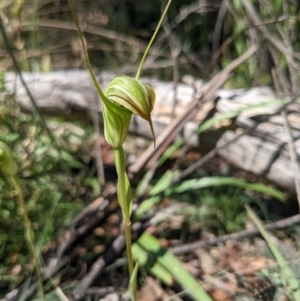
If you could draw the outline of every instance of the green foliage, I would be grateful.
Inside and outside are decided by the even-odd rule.
[[[153,109],[156,97],[154,89],[148,85],[144,84],[137,80],[126,76],[118,76],[111,81],[106,88],[105,95],[98,95],[102,98],[103,104],[102,104],[104,120],[105,137],[108,143],[115,148],[122,146],[126,138],[132,114],[135,114],[148,121],[151,129],[154,140],[155,140],[152,122],[151,119],[151,112]]]
[[[261,43],[259,53],[248,62],[242,65],[234,72],[233,77],[227,84],[236,87],[247,87],[253,84],[273,84],[271,71],[275,63],[266,42],[266,38],[251,21],[242,1],[235,0],[227,6],[223,18],[218,19],[222,2],[202,5],[194,0],[174,0],[168,15],[168,21],[173,34],[173,47],[181,50],[179,56],[180,72],[189,73],[201,78],[210,79],[214,73],[218,71],[246,50],[254,43]],[[167,2],[156,0],[148,3],[144,1],[140,3],[132,0],[112,1],[108,2],[104,0],[94,1],[77,1],[81,21],[89,25],[95,26],[95,33],[99,29],[101,39],[95,34],[86,35],[93,64],[102,69],[118,68],[122,65],[130,65],[130,70],[134,70],[140,60],[149,39],[152,35],[154,27],[161,14],[161,6]],[[11,35],[23,70],[43,70],[46,61],[54,62],[54,69],[62,62],[68,67],[83,66],[75,39],[67,28],[71,20],[69,12],[64,10],[55,2],[48,3],[38,2],[33,6],[31,2],[21,1],[22,5],[14,5],[11,1],[6,1],[2,8],[8,21],[8,25],[12,31]],[[299,51],[300,45],[300,40],[297,34],[300,25],[297,2],[291,2],[287,5],[283,0],[265,1],[249,1],[257,14],[272,36],[295,51]],[[158,62],[171,59],[171,49],[162,31],[153,47],[152,52]],[[153,72],[162,77],[172,78],[172,70],[173,66],[169,66]],[[283,54],[280,69],[284,74],[289,74],[289,63]],[[37,27],[40,21],[54,26],[51,31],[46,27]],[[11,66],[4,58],[4,66]],[[22,24],[21,30],[16,24]],[[49,11],[57,12],[49,15]],[[33,55],[32,50],[38,50]],[[56,25],[61,28],[55,29]],[[61,48],[62,52],[56,50]]]
[[[5,107],[1,120],[0,132],[3,139],[12,149],[20,167],[22,187],[24,191],[28,213],[37,236],[39,246],[52,239],[60,229],[67,225],[71,219],[84,205],[86,200],[90,200],[101,191],[96,179],[90,176],[89,161],[84,153],[84,146],[88,133],[77,136],[73,133],[63,134],[54,132],[62,125],[55,123],[51,124],[58,143],[63,150],[59,153],[45,132],[29,117],[12,108]],[[150,198],[143,203],[138,214],[139,218],[162,199],[160,195],[175,196],[178,200],[192,203],[186,213],[187,217],[186,222],[192,223],[201,220],[204,225],[213,226],[220,232],[228,232],[240,230],[243,226],[245,215],[244,205],[254,201],[255,197],[249,191],[255,191],[283,200],[284,196],[281,192],[261,184],[249,183],[241,179],[220,177],[198,178],[186,180],[171,188],[169,187],[178,174],[168,171],[159,177],[153,187],[149,187]],[[225,14],[217,47],[228,40],[233,39],[221,52],[217,59],[213,59],[211,48],[219,7],[213,6],[205,13],[195,10],[183,15],[196,2],[191,0],[187,1],[174,0],[174,5],[170,11],[169,22],[181,49],[180,61],[192,61],[193,56],[199,62],[197,67],[186,66],[182,69],[208,80],[220,66],[225,67],[235,58],[243,53],[253,42],[249,24],[245,22],[246,12],[242,2],[237,0],[232,2],[232,7]],[[133,88],[128,98],[133,113],[137,113],[149,122],[153,133],[150,115],[154,102],[154,93],[148,86],[130,78],[118,77],[109,85],[106,97],[93,77],[96,87],[104,103],[104,113],[106,121],[106,138],[113,147],[119,148],[124,141],[131,116],[123,91],[131,84]],[[9,182],[5,174],[0,174],[0,242],[2,254],[3,269],[9,280],[1,280],[0,289],[10,284],[17,285],[22,279],[10,278],[9,271],[12,267],[29,261],[28,253],[23,245],[24,240],[20,209],[15,205],[15,193],[8,188]],[[137,35],[141,41],[146,40],[153,30],[152,23],[161,13],[161,1],[147,2],[120,1],[120,2],[97,1],[86,1],[91,8],[99,6],[108,18],[108,28],[132,35]],[[166,284],[172,284],[174,279],[190,292],[194,299],[211,300],[174,257],[160,247],[154,238],[149,236],[133,248],[136,258]],[[296,18],[298,7],[294,2],[283,12],[283,0],[277,0],[267,6],[251,1],[263,20],[272,18],[279,19],[283,13],[288,13],[290,19],[268,26],[271,34],[280,39],[283,32],[296,32],[300,21]],[[263,63],[259,57],[252,57],[248,62],[238,67],[229,84],[235,87],[251,85],[253,81],[262,84],[270,84],[272,80],[270,70],[274,63],[267,61]],[[30,38],[23,32],[18,32],[18,40],[15,44],[23,70],[40,68],[44,58],[32,59],[28,57],[27,51],[31,46],[45,48],[50,46],[47,36],[43,40],[42,33],[36,46],[34,30]],[[139,59],[139,51],[118,43],[113,43],[107,38],[103,37],[101,47],[108,49],[113,45],[118,51],[102,51],[107,59],[100,61],[101,66],[114,67],[128,61],[128,55]],[[125,170],[123,150],[119,156],[118,174],[122,184],[118,184],[118,192],[121,206],[128,220],[130,219],[131,203],[130,185]],[[15,12],[8,12],[10,22],[19,24],[32,18],[37,22],[38,9],[30,10],[28,4],[21,1]],[[217,122],[224,119],[237,117],[242,110],[209,120],[199,128],[198,133],[206,131]],[[165,46],[164,38],[160,38],[160,45],[156,45],[157,61],[170,58],[170,50]],[[159,161],[160,166],[185,141],[181,140],[169,148]],[[299,300],[299,293],[292,275],[272,247],[287,276],[292,279],[291,287],[295,288],[296,300]],[[285,55],[279,55],[280,68],[284,73],[288,73],[288,63]],[[136,292],[137,264],[131,279],[131,291]],[[299,36],[294,34],[291,45],[297,50],[300,46]],[[135,94],[139,94],[139,99],[145,100],[141,107],[132,106],[132,101],[137,104]],[[126,119],[125,123],[110,116],[113,111]],[[270,57],[268,49],[262,44],[263,59]],[[3,87],[4,74],[0,72],[0,92]],[[264,42],[265,37],[258,35],[257,42]],[[75,136],[81,141],[74,145],[72,141]],[[86,48],[84,54],[91,71]],[[149,259],[152,255],[153,266],[149,267]],[[116,139],[117,130],[121,130],[122,134]],[[43,13],[43,4],[39,11]],[[3,159],[6,153],[0,153]],[[86,16],[81,16],[84,23]],[[61,40],[59,33],[57,41]],[[97,57],[102,57],[97,51]],[[136,62],[134,58],[129,62]],[[50,8],[45,5],[46,11]]]
[[[18,170],[16,163],[13,157],[12,153],[10,149],[6,144],[1,141],[0,142],[0,169],[5,173],[10,176],[14,176],[17,174]]]
[[[265,229],[263,225],[254,212],[251,208],[247,206],[246,208],[249,215],[252,220],[253,221],[263,237],[266,241],[274,256],[280,268],[281,268],[282,276],[286,281],[286,294],[294,300],[296,301],[300,301],[300,287],[299,280],[296,278],[292,269],[287,262],[282,254],[279,249],[273,241],[269,233]]]
[[[86,149],[92,147],[92,141],[84,144],[83,140],[88,141],[89,136],[93,133],[92,127],[85,126],[85,131],[75,125],[70,125],[62,123],[51,122],[51,127],[60,147],[64,146],[63,150],[65,155],[61,157],[56,148],[52,145],[51,140],[30,115],[20,112],[18,106],[11,107],[12,99],[6,100],[2,99],[0,105],[6,108],[2,112],[0,130],[3,141],[11,147],[14,157],[18,164],[20,172],[20,182],[24,195],[28,215],[35,233],[37,248],[53,240],[60,230],[69,225],[72,218],[78,213],[89,200],[97,196],[90,187],[89,182],[93,182],[93,175],[88,176],[92,160],[86,153]],[[30,270],[25,269],[26,263],[30,261],[30,256],[25,243],[24,230],[22,215],[22,210],[17,206],[16,195],[7,176],[0,170],[0,243],[1,247],[0,258],[2,272],[0,278],[0,291],[17,285]],[[15,276],[11,275],[9,271],[17,265],[23,266],[21,273]],[[69,169],[64,168],[69,165]]]
[[[208,187],[214,187],[226,185],[230,185],[262,193],[273,197],[281,201],[285,200],[285,195],[281,192],[266,185],[257,183],[247,183],[245,180],[236,178],[228,177],[209,177],[205,178],[197,179],[192,179],[184,181],[174,187],[169,189],[166,193],[167,195],[176,194],[182,193],[188,191],[200,189]]]
[[[130,279],[128,287],[128,291],[130,292],[131,298],[133,300],[137,299],[136,298],[137,290],[137,278],[139,267],[138,261],[134,267],[132,274],[130,277]]]
[[[208,301],[212,301],[211,297],[206,293],[196,279],[191,275],[177,258],[170,252],[161,247],[160,243],[155,237],[148,233],[144,233],[137,242],[140,248],[145,250],[147,254],[147,259],[142,262],[146,264],[146,266],[150,264],[150,270],[162,280],[166,279],[166,284],[170,283],[171,277],[180,285],[184,292],[183,294],[186,294],[192,297],[195,301],[199,300]],[[138,252],[139,248],[136,248],[135,251]],[[139,256],[137,253],[137,259]]]

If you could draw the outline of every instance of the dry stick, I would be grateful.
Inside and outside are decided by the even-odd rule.
[[[300,209],[300,172],[299,165],[297,161],[297,156],[294,141],[289,123],[286,112],[286,110],[282,110],[282,116],[284,121],[284,125],[287,137],[287,141],[291,160],[294,171],[294,178],[297,195],[297,198],[299,206],[299,211]]]
[[[203,13],[210,11],[209,7],[213,7],[212,10],[216,10],[211,4],[207,3],[201,4],[201,1],[196,3],[196,2],[186,6],[181,9],[179,14],[171,21],[170,22],[170,29],[171,31],[176,27],[183,21],[191,14],[196,12],[200,14]],[[202,70],[206,67],[205,66],[203,62],[199,59],[199,55],[198,55],[194,52],[183,47],[182,51],[187,57],[190,61]],[[165,35],[162,35],[157,39],[156,44],[161,43],[161,39],[165,39]]]
[[[179,56],[181,52],[181,43],[177,35],[171,31],[169,22],[168,21],[166,17],[163,23],[163,28],[166,34],[167,40],[170,48],[172,60],[173,60],[173,85],[174,93],[172,109],[171,114],[171,118],[172,120],[175,116],[175,112],[178,101],[177,94],[177,88],[179,80]]]
[[[274,77],[273,77],[275,89],[277,93],[278,94],[282,93],[282,89],[286,95],[290,95],[292,89],[290,84],[287,78],[284,74],[280,69],[280,60],[278,54],[278,52],[270,45],[268,45],[268,47],[275,65],[275,70],[278,80]],[[280,90],[279,86],[280,84],[281,88]],[[273,74],[275,77],[274,71]]]
[[[216,90],[221,87],[224,83],[230,76],[232,71],[252,55],[253,55],[259,47],[256,45],[252,45],[244,54],[235,60],[229,65],[215,76],[211,81],[207,89],[201,96],[199,100],[195,100],[189,105],[184,114],[178,117],[172,122],[168,125],[158,138],[156,142],[156,147],[157,148],[153,149],[152,144],[135,163],[129,167],[129,177],[132,178],[142,171],[146,168],[147,164],[150,165],[158,159],[169,145],[173,141],[183,128],[187,122],[193,118],[201,107],[204,102],[210,100],[213,96]]]
[[[116,293],[116,288],[111,286],[111,287],[92,288],[91,288],[86,291],[86,295],[91,296],[97,296],[98,301],[100,297],[104,297],[111,293]]]
[[[262,22],[259,24],[249,26],[230,36],[224,41],[218,49],[214,52],[210,61],[208,64],[208,69],[211,70],[215,65],[218,61],[220,57],[223,53],[226,48],[238,37],[246,32],[261,26],[264,26],[270,24],[275,24],[278,22],[282,22],[283,20],[277,21],[279,20],[274,20],[276,21]],[[300,58],[300,53],[297,54],[296,57]],[[226,4],[228,5],[229,3],[227,2]]]
[[[294,141],[291,131],[291,130],[285,109],[283,109],[281,113],[283,118],[284,123],[284,127],[287,135],[287,141],[291,160],[294,171],[294,178],[299,208],[300,210],[300,171],[299,166],[297,160],[297,156],[295,148]],[[286,78],[283,73],[279,68],[279,59],[277,53],[270,47],[269,46],[271,54],[276,65],[276,71],[272,72],[273,78],[277,92],[278,94],[279,90],[279,85],[281,86],[285,93],[286,93],[290,92],[290,88]],[[277,74],[278,79],[277,81],[276,76]]]
[[[217,18],[215,25],[213,36],[212,48],[212,52],[214,55],[219,48],[221,33],[223,27],[223,23],[226,15],[227,9],[226,0],[222,0],[222,4],[221,4]]]
[[[270,32],[267,30],[265,26],[261,25],[259,26],[257,26],[257,27],[269,42],[278,50],[286,55],[291,55],[295,57],[300,58],[300,53],[293,52],[288,49],[285,45]],[[251,3],[247,0],[242,0],[242,2],[247,12],[249,17],[251,18],[255,25],[258,25],[262,23],[259,17],[255,11]]]
[[[182,246],[175,247],[168,249],[174,254],[181,254],[190,252],[196,249],[211,246],[216,246],[221,243],[224,243],[229,240],[239,240],[256,236],[261,234],[257,228],[249,230],[246,230],[239,232],[222,236],[207,241],[203,241],[186,244]],[[273,223],[267,224],[263,227],[267,230],[275,230],[273,229],[282,230],[288,228],[300,223],[300,214],[296,215]]]
[[[262,118],[261,120],[251,127],[247,129],[242,133],[238,135],[234,138],[228,141],[220,146],[215,148],[208,153],[204,156],[196,163],[187,168],[177,177],[171,182],[170,186],[171,186],[179,182],[195,171],[205,163],[211,159],[216,155],[218,154],[219,150],[220,150],[235,142],[243,136],[249,133],[253,130],[260,124],[263,122],[267,121],[270,117],[276,115],[286,108],[288,105],[296,101],[300,94],[299,94],[294,97],[287,103],[283,105],[279,108],[273,113]]]
[[[66,232],[63,240],[60,244],[57,249],[56,256],[58,261],[68,252],[74,243],[79,239],[88,233],[97,224],[99,224],[102,219],[104,219],[113,212],[115,212],[119,206],[117,201],[115,198],[117,193],[117,189],[114,185],[110,185],[102,192],[102,196],[98,198],[88,205],[73,219],[71,224]]]
[[[21,300],[20,296],[24,293],[24,290],[26,293],[26,298],[21,299],[24,301],[31,300],[33,300],[35,294],[36,288],[36,282],[31,283],[29,286],[27,282],[25,282],[19,286],[15,289],[5,295],[3,299],[0,299],[0,301],[17,301]],[[67,262],[66,258],[65,260],[58,262],[57,262],[55,266],[49,265],[50,266],[44,268],[44,277],[43,275],[45,285],[46,286],[48,279],[52,286],[53,285],[53,281],[52,279],[66,266]],[[56,285],[55,283],[54,286]]]
[[[135,48],[139,49],[143,52],[147,45],[147,44],[137,38],[133,38],[127,35],[118,33],[114,31],[95,26],[90,25],[86,25],[81,31],[85,32],[105,37],[114,40],[120,41],[135,47]],[[77,31],[76,25],[72,22],[59,20],[39,19],[34,25],[37,25],[41,27],[46,27],[73,30]],[[31,22],[23,22],[21,26],[28,26],[33,25]]]
[[[184,7],[180,12],[170,23],[170,30],[172,30],[189,16],[189,14],[196,12],[200,13],[204,13],[211,10],[205,8],[213,6],[210,4],[206,4],[200,5],[200,1],[199,3],[193,3]],[[205,67],[204,63],[200,60],[198,55],[195,53],[191,51],[184,48],[183,47],[182,52],[187,56],[188,60],[197,66],[198,66],[202,71]],[[160,47],[156,45],[160,45],[165,38],[165,34],[161,34],[156,40],[154,44],[156,50]],[[214,7],[213,10],[217,10]]]
[[[298,76],[298,70],[297,72],[298,67],[296,64],[292,55],[286,55],[286,57],[288,64],[288,69],[289,71],[291,84],[293,93],[296,93],[297,90],[299,77]],[[294,52],[293,51],[292,41],[290,39],[290,38],[285,32],[282,27],[280,27],[278,23],[276,23],[276,27],[284,42],[286,46],[290,51],[290,52]],[[271,5],[269,5],[272,11],[270,12],[273,16],[275,13],[271,4],[269,3]]]
[[[117,237],[109,248],[105,251],[103,255],[99,257],[93,265],[88,273],[83,277],[72,291],[69,299],[70,301],[82,299],[85,295],[87,290],[98,276],[99,276],[105,267],[110,263],[118,256],[120,255],[125,248],[125,237],[123,233]],[[132,232],[133,230],[132,238],[134,242],[143,232],[149,225],[146,223],[141,223],[139,222],[132,225]]]
[[[297,72],[298,67],[292,55],[290,54],[285,54],[288,65],[288,68],[290,76],[290,80],[292,88],[292,93],[296,93],[298,85],[299,78],[298,77],[298,70]],[[292,41],[291,42],[290,38],[285,32],[282,27],[281,28],[277,22],[275,25],[283,41],[287,48],[292,54],[293,50]],[[275,14],[272,6],[269,2],[269,11],[271,15]]]
[[[283,118],[284,123],[284,127],[287,135],[287,139],[290,157],[294,171],[294,178],[299,208],[300,210],[300,171],[299,166],[297,160],[297,156],[295,148],[294,141],[289,123],[286,112],[285,108],[281,113]],[[279,59],[277,53],[270,47],[269,46],[271,54],[276,65],[276,71],[272,72],[273,78],[277,92],[279,92],[279,86],[280,84],[284,91],[286,93],[290,92],[290,88],[286,78],[283,73],[279,68]],[[276,76],[277,74],[278,79],[277,81]],[[292,85],[293,87],[293,82]]]
[[[95,158],[96,156],[97,173],[98,179],[102,189],[105,183],[105,177],[103,159],[102,154],[100,137],[101,137],[99,128],[100,120],[98,112],[96,110],[91,112],[92,116],[93,126],[96,137],[96,151]]]
[[[93,202],[93,203],[89,205],[74,218],[71,225],[65,233],[65,238],[60,244],[57,249],[56,256],[59,261],[71,248],[79,239],[83,237],[93,228],[118,208],[116,201],[113,209],[110,202],[106,199],[99,204],[99,198]],[[116,195],[116,189],[115,192]]]

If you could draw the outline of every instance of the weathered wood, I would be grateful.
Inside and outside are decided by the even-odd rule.
[[[69,120],[82,119],[92,119],[92,111],[101,111],[100,101],[88,72],[76,70],[78,71],[60,71],[48,73],[24,73],[23,76],[34,97],[40,112],[47,115],[61,115]],[[155,131],[158,135],[170,120],[174,95],[173,83],[159,81],[152,79],[145,79],[146,82],[154,86],[157,95],[156,104],[153,114],[153,122]],[[12,73],[5,74],[5,86],[6,90],[16,95],[16,99],[23,109],[27,110],[31,110],[32,106],[29,98],[19,79]],[[180,114],[187,104],[192,101],[195,89],[183,84],[177,86],[178,101],[176,106],[175,115]],[[151,132],[148,123],[140,118],[134,117],[130,127],[130,132],[134,134],[151,138]],[[105,88],[110,80],[117,75],[107,72],[103,72],[97,77],[102,88]],[[195,127],[188,125],[186,127],[186,135],[190,134]],[[102,116],[100,113],[100,121],[102,124]]]
[[[288,152],[285,145],[286,139],[281,117],[278,115],[271,118],[269,122],[262,123],[249,135],[243,137],[233,144],[219,152],[221,156],[238,166],[255,174],[263,176],[281,186],[295,192],[294,177]],[[60,71],[42,74],[38,73],[34,74],[24,73],[24,77],[35,99],[40,112],[46,115],[61,115],[70,120],[79,119],[92,120],[92,111],[101,111],[98,97],[88,72],[76,70],[77,71]],[[215,109],[215,114],[221,114],[225,112],[233,111],[248,106],[273,100],[277,97],[269,87],[258,87],[248,90],[243,89],[235,90],[219,90],[216,94],[216,106],[211,102],[206,103],[201,111],[197,113],[195,121],[187,123],[184,128],[184,135],[188,140],[189,146],[198,147],[199,143],[216,145],[217,141],[206,141],[207,134],[200,137],[193,133],[200,123],[207,118],[209,110]],[[155,88],[157,96],[156,104],[153,113],[153,121],[155,132],[157,136],[170,122],[174,117],[172,113],[175,99],[173,83],[146,78],[142,80]],[[174,110],[175,116],[181,114],[197,95],[198,97],[206,88],[202,81],[186,76],[183,83],[178,84],[176,91],[176,106]],[[26,110],[31,110],[32,106],[23,86],[13,73],[6,73],[5,78],[5,84],[6,90],[15,94],[17,102]],[[265,106],[243,112],[236,120],[236,127],[246,128],[252,125],[262,116],[273,113],[279,105]],[[300,156],[300,131],[299,104],[293,104],[292,112],[288,115],[290,122],[297,152]],[[133,134],[151,138],[151,133],[147,122],[136,117],[134,117],[129,130]],[[97,77],[102,87],[106,87],[107,83],[116,75],[109,72],[103,72]],[[238,134],[232,131],[226,131],[218,141],[219,145]],[[99,114],[101,124],[103,115]],[[222,125],[216,125],[220,129]]]
[[[281,144],[271,142],[263,138],[246,135],[240,138],[234,143],[220,149],[219,154],[235,165],[256,175],[263,177],[292,192],[295,192],[294,178],[295,178],[292,165],[287,148],[286,143],[282,142]],[[228,141],[236,137],[238,134],[232,131],[226,131],[219,140],[217,144],[218,146],[222,146]]]

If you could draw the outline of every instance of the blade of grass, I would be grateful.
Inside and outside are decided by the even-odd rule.
[[[180,286],[195,300],[208,301],[213,301],[210,297],[203,289],[200,285],[198,281],[189,273],[178,259],[171,253],[165,249],[162,248],[159,242],[155,237],[148,233],[144,233],[139,239],[137,243],[147,252],[153,256],[155,260],[161,264],[173,277]]]
[[[178,176],[178,172],[172,172],[171,170],[167,170],[160,178],[154,186],[149,192],[150,195],[156,195],[163,192],[163,191],[169,187],[174,177]]]
[[[263,225],[254,212],[250,207],[246,205],[246,207],[248,214],[259,230],[261,234],[267,243],[275,258],[281,269],[283,274],[286,279],[286,280],[290,287],[289,289],[292,296],[295,301],[300,301],[300,289],[299,282],[295,276],[292,270],[287,263],[284,258],[280,251],[277,247],[272,241],[270,236],[266,230],[265,229]]]
[[[154,257],[151,258],[150,254],[138,244],[136,242],[132,247],[132,251],[135,261],[139,262],[139,265],[145,267],[143,268],[149,269],[152,275],[153,275],[162,282],[166,285],[171,286],[174,284],[174,280],[170,272],[162,265],[157,261],[156,261]]]
[[[263,184],[257,183],[249,183],[242,179],[231,177],[207,177],[199,179],[192,179],[181,182],[180,184],[173,188],[171,188],[166,191],[166,195],[169,195],[177,193],[182,193],[187,191],[199,189],[214,186],[230,185],[246,189],[248,189],[268,195],[273,197],[281,201],[285,201],[285,195],[280,191]]]
[[[143,201],[139,207],[137,212],[135,216],[136,216],[137,219],[141,218],[153,205],[159,203],[161,199],[160,195],[159,197],[158,195],[167,189],[170,185],[173,179],[178,173],[176,171],[175,173],[171,171],[166,171],[160,178],[154,186],[149,190],[150,198]]]
[[[131,297],[132,301],[137,300],[137,296],[136,298],[137,292],[137,275],[139,266],[138,261],[135,265],[135,266],[131,275],[128,287],[128,290],[131,295]]]
[[[161,197],[159,196],[153,196],[148,199],[144,200],[139,207],[135,215],[135,216],[137,220],[141,219],[144,215],[145,214],[150,210],[152,206],[160,202],[161,201]]]

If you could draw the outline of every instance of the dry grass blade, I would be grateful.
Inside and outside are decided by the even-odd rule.
[[[247,211],[250,217],[255,224],[258,228],[261,234],[266,241],[274,256],[279,265],[286,280],[289,286],[287,289],[293,297],[294,301],[300,301],[300,288],[298,279],[296,279],[292,270],[287,263],[284,258],[280,251],[277,247],[273,242],[270,236],[252,209],[248,206],[246,206]]]

